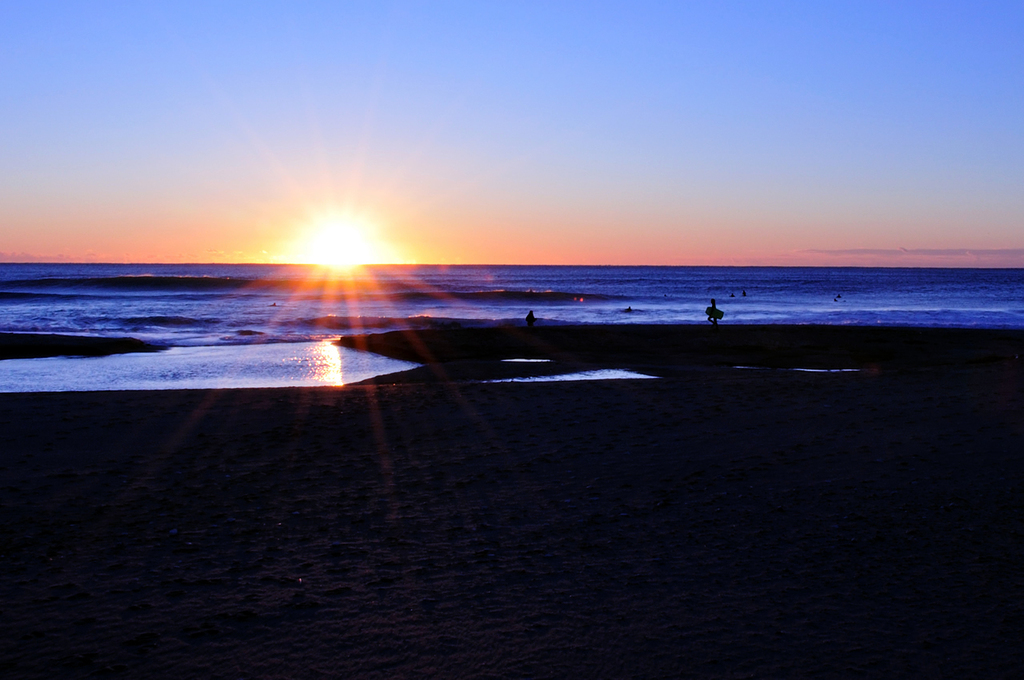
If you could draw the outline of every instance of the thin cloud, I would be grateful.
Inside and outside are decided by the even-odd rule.
[[[913,249],[904,248],[888,249],[856,248],[858,249],[812,249],[797,251],[800,256],[818,258],[820,264],[855,264],[869,266],[925,266],[948,267],[984,267],[1013,268],[1024,267],[1024,248],[990,249],[929,249],[925,248]]]
[[[821,249],[811,249],[799,251],[803,253],[843,256],[879,256],[900,257],[910,255],[934,257],[1024,257],[1024,248],[1008,249],[909,249],[905,248],[891,249],[865,249],[837,249],[833,250]]]

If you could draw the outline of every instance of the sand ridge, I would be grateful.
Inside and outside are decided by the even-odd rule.
[[[0,333],[0,360],[20,358],[37,358],[57,356],[104,356],[115,354],[138,352],[155,352],[163,348],[132,338],[116,338],[27,333]]]
[[[544,358],[563,365],[565,371],[599,367],[624,368],[668,377],[696,366],[746,366],[771,368],[856,369],[875,371],[897,371],[1018,361],[1024,349],[1024,330],[896,327],[793,326],[721,325],[716,329],[707,325],[610,325],[602,326],[499,327],[438,330],[406,330],[341,337],[337,344],[428,365],[399,376],[383,376],[376,383],[461,379],[503,377],[517,371],[525,375],[544,375],[564,370],[548,364],[485,365],[481,363],[514,358]]]

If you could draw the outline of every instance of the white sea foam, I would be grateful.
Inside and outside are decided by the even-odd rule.
[[[852,372],[860,372],[861,369],[852,368],[830,369],[806,368],[778,368],[751,366],[746,366],[738,365],[731,367],[735,369],[752,370],[786,370],[802,372],[827,373]]]
[[[527,382],[551,382],[574,381],[632,379],[653,379],[657,377],[621,369],[601,369],[595,370],[563,374],[514,378],[485,381],[492,383]]]

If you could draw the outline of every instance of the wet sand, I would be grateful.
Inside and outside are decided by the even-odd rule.
[[[561,368],[539,365],[502,366],[494,362],[515,358],[546,359],[569,370],[596,368],[624,368],[666,377],[699,366],[829,369],[857,369],[873,371],[895,371],[975,365],[1016,361],[1024,349],[1024,330],[930,329],[906,327],[778,326],[720,326],[717,330],[706,325],[646,325],[478,328],[449,330],[408,330],[339,338],[338,345],[366,350],[394,358],[435,365],[396,376],[384,376],[375,382],[421,382],[458,376],[486,378],[493,371],[498,378],[518,370],[526,374],[560,372]]]
[[[1024,346],[1024,330],[893,327],[874,327],[754,325],[720,326],[716,329],[706,325],[632,325],[474,328],[439,330],[404,330],[375,334],[340,337],[338,344],[416,362],[503,359],[517,357],[635,365],[692,366],[729,366],[740,364],[780,367],[879,367],[906,368],[983,363],[1016,357]]]
[[[9,677],[82,677],[106,673],[134,677],[807,677],[1014,677],[1019,671],[1024,612],[1024,370],[1011,353],[1015,334],[981,333],[956,346],[925,330],[923,341],[956,361],[888,358],[853,374],[747,370],[647,356],[626,357],[626,366],[647,366],[668,376],[660,380],[565,383],[484,384],[437,379],[454,365],[483,376],[494,357],[464,358],[421,373],[425,381],[313,389],[0,395],[0,575],[0,667]],[[615,344],[604,340],[608,352],[565,350],[566,364],[606,365]]]

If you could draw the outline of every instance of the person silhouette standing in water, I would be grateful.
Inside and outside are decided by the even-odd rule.
[[[536,318],[534,314],[533,310],[530,310],[526,317],[526,321],[528,326],[533,327],[536,321]]]
[[[717,332],[718,329],[718,319],[721,319],[724,315],[724,313],[716,307],[716,303],[715,299],[711,299],[711,305],[705,309],[708,319],[712,324]]]

